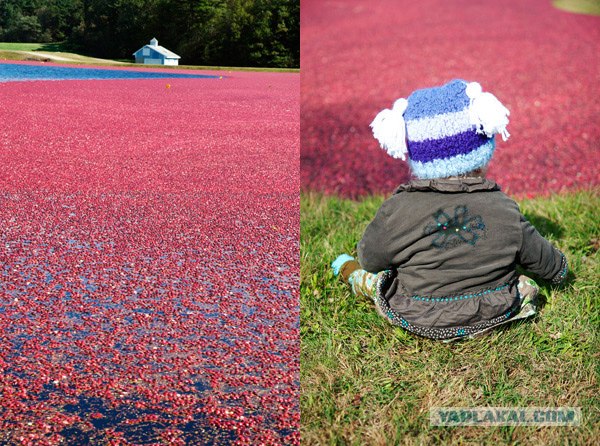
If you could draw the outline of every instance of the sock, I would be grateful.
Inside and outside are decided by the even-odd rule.
[[[335,276],[338,276],[343,265],[348,262],[354,260],[354,257],[351,256],[347,254],[343,254],[339,256],[332,262],[331,266],[333,270]]]

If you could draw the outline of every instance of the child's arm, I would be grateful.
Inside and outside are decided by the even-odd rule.
[[[390,232],[387,227],[390,215],[388,211],[388,202],[384,202],[378,211],[374,219],[367,227],[360,242],[357,247],[359,262],[362,268],[370,272],[375,273],[392,268],[391,264],[394,252],[391,248],[391,241]]]
[[[567,261],[564,254],[543,237],[539,233],[524,217],[521,217],[521,224],[523,236],[522,245],[519,254],[518,263],[527,270],[537,275],[542,279],[550,281],[554,284],[562,283],[566,278],[568,270]]]

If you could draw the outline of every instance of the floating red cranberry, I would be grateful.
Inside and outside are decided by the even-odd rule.
[[[299,74],[234,72],[219,79],[173,79],[167,92],[164,80],[17,82],[0,84],[0,403],[0,443],[28,445],[91,444],[190,444],[192,440],[228,444],[243,438],[252,443],[293,444],[299,424],[298,238],[299,234]]]

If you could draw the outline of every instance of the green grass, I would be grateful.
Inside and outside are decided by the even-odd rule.
[[[107,59],[100,59],[86,56],[70,52],[70,48],[65,43],[24,43],[0,42],[0,60],[21,60],[44,61],[51,61],[57,63],[107,65],[124,65],[120,62]]]
[[[600,0],[553,0],[553,5],[558,8],[571,12],[585,14],[596,15],[600,15]]]
[[[548,303],[534,319],[505,326],[485,337],[451,344],[415,337],[379,317],[368,299],[354,297],[332,274],[328,264],[341,252],[352,252],[365,227],[383,201],[382,197],[368,198],[359,202],[306,193],[301,196],[301,424],[303,445],[326,445],[517,444],[521,445],[592,444],[600,435],[598,388],[598,281],[599,273],[597,252],[600,229],[598,222],[599,194],[591,190],[577,193],[520,201],[521,209],[540,232],[567,254],[573,277],[562,289],[546,286],[541,287]],[[574,406],[582,408],[583,422],[580,427],[435,427],[429,425],[429,408],[436,406],[526,406]]]
[[[132,62],[132,59],[122,59],[118,60],[102,59],[91,57],[69,52],[69,48],[62,43],[18,43],[0,42],[0,60],[19,60],[50,61],[52,56],[56,56],[66,60],[52,60],[52,62],[74,64],[90,64],[104,66],[114,66],[144,68],[153,69],[157,68],[178,69],[203,70],[236,71],[273,72],[289,72],[298,73],[300,69],[286,68],[235,67],[218,66],[178,65],[179,66],[156,65],[137,64]],[[35,52],[35,55],[26,52]]]
[[[60,43],[22,43],[4,42],[0,42],[0,50],[19,51],[52,51],[50,52],[64,51],[65,49],[64,44]]]

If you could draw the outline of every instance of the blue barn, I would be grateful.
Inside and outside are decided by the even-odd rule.
[[[146,45],[134,53],[136,63],[168,65],[178,65],[180,57],[176,54],[159,45],[157,39],[153,38],[148,45]]]

